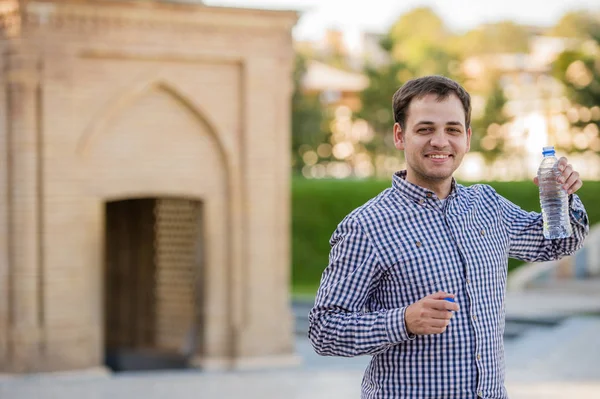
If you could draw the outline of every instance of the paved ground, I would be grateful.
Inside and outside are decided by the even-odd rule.
[[[347,359],[316,356],[305,338],[297,337],[297,353],[303,358],[302,366],[285,369],[270,369],[241,372],[201,372],[195,371],[127,373],[113,375],[99,374],[67,374],[56,376],[30,376],[0,379],[0,399],[129,399],[133,398],[202,399],[359,399],[361,375],[369,358],[365,357]],[[577,318],[568,320],[561,328],[541,331],[530,331],[528,339],[514,341],[507,345],[507,387],[512,399],[547,399],[600,398],[600,367],[596,365],[600,350],[595,338],[600,327],[600,319]],[[576,340],[565,342],[565,337],[570,331]],[[540,356],[545,350],[550,356]]]
[[[303,361],[301,367],[240,372],[204,372],[192,371],[131,373],[112,375],[98,373],[52,376],[0,377],[0,399],[121,399],[142,398],[192,399],[358,399],[360,395],[360,384],[367,357],[345,359],[316,356],[305,337],[306,324],[302,320],[311,304],[294,305],[298,320],[296,348]],[[600,329],[600,287],[587,292],[580,290],[552,290],[507,295],[507,316],[514,321],[510,324],[513,331],[506,339],[507,388],[512,399],[549,399],[600,398],[600,347],[598,336]]]
[[[75,377],[42,378],[36,377],[0,382],[0,398],[5,399],[129,399],[134,398],[157,399],[161,398],[176,399],[223,399],[360,399],[360,382],[363,371],[349,369],[274,370],[272,371],[225,373],[200,373],[196,372],[156,373],[111,377]],[[575,383],[545,382],[543,383],[508,383],[507,387],[512,399],[551,399],[600,398],[600,383],[580,382]]]

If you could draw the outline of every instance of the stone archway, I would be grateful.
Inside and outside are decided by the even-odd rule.
[[[106,202],[105,213],[104,322],[105,364],[114,371],[188,367],[191,359],[202,351],[203,256],[204,251],[202,202],[180,198],[141,198]]]
[[[227,159],[216,132],[197,109],[171,86],[161,81],[140,86],[108,109],[96,127],[90,129],[80,143],[80,156],[87,175],[91,176],[89,187],[105,204],[105,245],[107,259],[129,254],[115,267],[98,266],[110,272],[118,269],[117,279],[104,274],[104,295],[114,302],[105,300],[105,346],[108,355],[107,364],[114,369],[185,367],[190,361],[197,365],[205,358],[226,356],[232,324],[230,319],[210,317],[211,312],[228,315],[230,268],[229,243],[226,239],[230,227],[229,178]],[[177,209],[203,213],[202,231],[209,231],[203,252],[203,278],[198,280],[187,263],[188,275],[183,283],[195,282],[196,286],[179,286],[174,290],[168,281],[175,271],[166,264],[176,257],[189,258],[194,245],[188,242],[188,248],[175,247],[166,255],[169,245],[164,239],[177,239]],[[139,295],[150,297],[150,302],[141,303],[134,290],[125,290],[122,297],[114,298],[109,289],[120,284],[142,287]],[[136,256],[146,259],[155,257],[154,263],[147,261],[144,267],[132,269],[128,264],[135,261]],[[200,292],[204,299],[189,309],[194,292]],[[156,292],[151,292],[152,284],[146,281],[151,276],[156,276],[155,284]],[[126,230],[125,237],[114,231],[114,226]],[[205,323],[193,316],[207,314]],[[173,320],[173,315],[180,312],[181,319]],[[136,276],[126,276],[128,270]],[[178,298],[188,303],[176,302]],[[193,225],[184,228],[190,230]]]

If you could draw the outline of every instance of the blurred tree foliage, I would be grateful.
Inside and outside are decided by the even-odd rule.
[[[530,52],[530,38],[542,30],[507,21],[484,24],[464,33],[452,32],[441,17],[428,7],[419,7],[400,16],[382,37],[379,44],[389,61],[365,65],[364,72],[369,79],[369,85],[360,95],[362,109],[354,116],[366,120],[375,132],[374,140],[364,146],[373,154],[398,154],[394,147],[391,133],[393,125],[392,97],[397,88],[412,78],[432,74],[441,74],[457,80],[465,86],[474,99],[472,149],[481,152],[487,161],[491,161],[503,153],[505,132],[501,126],[510,122],[504,112],[507,101],[495,64],[487,58],[500,54],[525,54]],[[553,63],[552,75],[564,83],[567,95],[579,110],[586,108],[590,110],[600,107],[600,24],[596,15],[584,11],[566,13],[555,26],[547,30],[545,34],[567,38],[568,49]],[[302,144],[313,149],[328,138],[331,117],[317,94],[303,93],[300,86],[302,77],[306,70],[307,59],[315,59],[345,70],[352,69],[338,31],[328,38],[332,46],[326,51],[313,49],[314,53],[301,52],[304,56],[298,54],[294,76],[295,84],[292,121],[294,170],[300,171],[302,167]],[[570,116],[574,129],[590,129],[589,124],[595,124],[597,133],[600,121],[592,112],[592,118]],[[486,69],[476,81],[465,73],[465,65],[478,57]]]
[[[404,64],[412,76],[421,75],[440,74],[448,76],[453,74],[450,69],[456,59],[456,55],[450,53],[450,42],[452,35],[442,19],[431,9],[426,7],[419,7],[402,15],[391,27],[383,41],[384,49],[390,53],[392,60]]]
[[[550,28],[547,33],[550,37],[551,36],[580,39],[589,37],[598,28],[598,17],[591,14],[587,11],[579,10],[565,13],[561,18],[556,25]]]
[[[471,124],[473,133],[471,144],[471,151],[480,151],[488,163],[503,153],[504,149],[504,137],[499,127],[510,120],[504,113],[504,107],[507,101],[502,87],[500,84],[499,79],[495,79],[487,97],[482,115],[478,118],[473,119]]]
[[[394,122],[392,111],[392,96],[399,87],[407,81],[418,76],[437,74],[458,78],[458,57],[449,51],[449,41],[452,36],[442,19],[432,10],[426,7],[420,7],[400,16],[381,40],[380,46],[389,55],[389,63],[382,65],[369,65],[365,68],[365,72],[369,79],[370,84],[361,94],[362,109],[356,116],[367,121],[373,128],[375,132],[375,138],[368,148],[377,153],[387,153],[395,151],[391,134]]]
[[[450,43],[452,50],[464,57],[476,55],[502,53],[527,53],[529,50],[529,40],[530,34],[527,28],[510,21],[502,21],[495,23],[485,24],[454,38]]]
[[[303,55],[297,54],[295,60],[295,65],[293,73],[294,88],[292,96],[292,164],[293,172],[300,172],[304,163],[302,160],[301,148],[304,144],[314,148],[320,143],[324,141],[327,121],[326,111],[322,106],[319,98],[317,94],[308,94],[304,93],[301,86],[303,77],[306,73],[307,61]]]
[[[461,35],[456,35],[449,30],[442,19],[431,8],[419,7],[401,16],[391,27],[380,43],[382,49],[388,52],[390,63],[376,67],[371,65],[366,67],[365,71],[371,83],[361,94],[362,109],[357,116],[369,122],[376,132],[375,151],[382,152],[392,147],[392,141],[386,139],[391,133],[393,124],[392,105],[392,97],[397,88],[410,79],[423,75],[436,74],[447,76],[465,84],[471,93],[486,99],[482,115],[474,115],[472,120],[474,149],[482,149],[481,142],[490,124],[504,124],[508,120],[503,112],[506,101],[496,74],[489,74],[489,81],[479,85],[475,92],[466,83],[460,65],[466,59],[473,56],[502,52],[527,52],[529,48],[529,33],[525,27],[507,21],[483,25]],[[497,136],[494,148],[485,154],[489,159],[501,154],[502,149],[502,138]]]
[[[595,134],[598,138],[600,129],[600,17],[584,12],[573,12],[565,15],[551,32],[555,34],[572,38],[576,44],[570,49],[565,51],[559,55],[553,64],[552,69],[552,75],[564,84],[567,94],[578,113],[571,112],[568,116],[572,126],[572,132],[576,133],[582,131],[588,134]],[[600,146],[595,146],[596,152],[600,152]],[[578,148],[584,150],[588,148]]]
[[[379,154],[389,153],[394,151],[392,135],[394,120],[392,109],[392,99],[393,95],[401,83],[409,79],[412,75],[407,68],[405,64],[397,62],[392,62],[389,64],[376,68],[371,66],[365,67],[365,72],[370,82],[368,87],[362,92],[360,97],[362,106],[361,110],[357,113],[357,117],[365,120],[371,125],[375,133],[373,141],[367,145],[368,149]]]

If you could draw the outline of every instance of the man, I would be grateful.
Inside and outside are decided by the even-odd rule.
[[[536,212],[527,213],[498,194],[488,185],[461,186],[451,177],[470,147],[470,96],[459,84],[445,77],[429,76],[408,82],[395,93],[393,100],[395,146],[405,154],[406,169],[393,175],[392,186],[344,218],[332,236],[329,265],[324,271],[314,306],[310,313],[309,337],[316,352],[322,355],[339,356],[373,355],[362,382],[362,398],[507,398],[504,382],[504,301],[508,256],[531,262],[552,260],[571,254],[581,246],[589,228],[584,207],[575,193],[583,184],[565,158],[559,159],[560,181],[569,194],[570,214],[573,236],[559,240],[544,240],[542,216]]]

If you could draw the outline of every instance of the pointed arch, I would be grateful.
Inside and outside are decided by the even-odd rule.
[[[95,117],[84,131],[77,144],[76,152],[81,157],[85,157],[91,146],[95,138],[110,130],[111,125],[119,118],[122,113],[134,106],[137,101],[154,91],[161,91],[169,96],[175,101],[194,115],[198,122],[206,127],[207,132],[218,148],[219,154],[224,164],[228,165],[228,157],[217,130],[206,114],[186,96],[172,84],[162,79],[160,80],[155,80],[139,84],[127,91],[101,111],[97,117]],[[229,176],[229,167],[227,167],[226,175]]]

